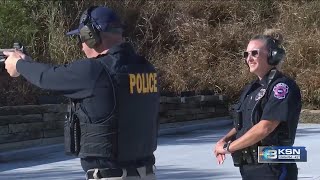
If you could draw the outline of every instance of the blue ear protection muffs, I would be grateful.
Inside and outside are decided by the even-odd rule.
[[[273,48],[270,48],[268,55],[268,57],[267,61],[269,65],[274,66],[278,65],[281,61],[282,60],[285,58],[285,50],[277,45],[275,44],[274,40],[272,40],[273,42]]]
[[[86,43],[87,46],[91,48],[93,48],[100,44],[101,42],[101,38],[99,33],[101,30],[100,25],[99,27],[91,16],[91,12],[96,8],[99,6],[92,6],[85,11],[82,16],[81,19],[80,23],[83,23],[84,25],[80,30],[80,38],[82,42]]]

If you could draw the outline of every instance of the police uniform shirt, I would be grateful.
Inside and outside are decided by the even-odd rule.
[[[243,117],[243,128],[237,132],[236,138],[238,138],[245,134],[253,125],[257,123],[261,120],[271,120],[280,121],[280,124],[286,127],[293,139],[295,138],[296,130],[298,122],[301,109],[301,97],[300,90],[295,81],[287,77],[281,73],[277,71],[275,75],[274,79],[270,84],[268,90],[266,91],[269,73],[259,81],[259,80],[253,82],[244,100],[242,105]],[[273,137],[278,129],[277,127],[276,130],[270,134],[265,138],[266,142],[275,143],[277,137]],[[260,101],[264,93],[266,97]]]

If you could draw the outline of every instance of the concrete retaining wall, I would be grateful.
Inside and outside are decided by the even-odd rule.
[[[12,149],[28,147],[36,145],[45,144],[49,144],[62,141],[63,132],[64,118],[67,113],[67,105],[35,105],[4,107],[0,107],[0,152]]]
[[[320,110],[312,110],[304,109],[301,111],[300,118],[300,122],[303,123],[320,123]]]
[[[63,142],[63,132],[64,120],[67,110],[68,105],[64,104],[51,104],[49,105],[34,105],[6,107],[0,107],[0,152],[2,152],[14,149],[18,149],[40,145],[52,144],[54,143]],[[228,110],[224,96],[214,95],[205,96],[199,95],[198,96],[186,97],[161,97],[159,119],[160,117],[160,123],[166,123],[210,118],[228,116]]]

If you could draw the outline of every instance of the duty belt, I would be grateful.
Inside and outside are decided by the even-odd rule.
[[[96,179],[105,178],[118,177],[122,177],[125,173],[127,177],[128,176],[140,176],[139,172],[138,171],[139,168],[132,168],[130,167],[131,168],[117,169],[106,168],[102,169],[92,169],[88,170],[86,175],[87,177],[87,179]],[[144,167],[139,167],[141,168],[145,168],[146,172],[144,173],[147,175],[153,173],[154,173],[153,168],[153,166],[142,166]]]
[[[242,151],[242,160],[243,164],[254,164],[258,163],[258,155],[256,150],[254,149],[249,148]]]
[[[258,162],[258,153],[256,149],[256,148],[249,147],[242,150],[237,151],[233,153],[232,152],[233,163],[234,161],[234,166],[238,167],[242,165],[249,164],[257,164]]]

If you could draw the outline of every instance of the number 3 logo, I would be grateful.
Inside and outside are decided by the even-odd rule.
[[[277,159],[277,150],[269,150],[267,151],[268,155],[267,154],[268,159]]]

